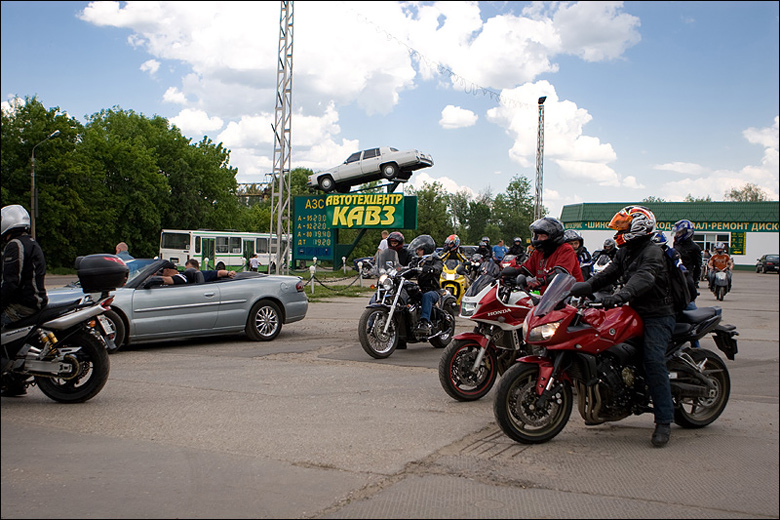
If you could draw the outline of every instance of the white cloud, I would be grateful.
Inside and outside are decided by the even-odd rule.
[[[153,59],[151,59],[146,61],[139,67],[142,72],[148,72],[150,76],[154,76],[158,70],[160,66],[160,62]]]
[[[440,126],[445,129],[454,129],[467,127],[475,125],[478,119],[478,117],[473,111],[461,108],[460,106],[447,105],[442,111],[439,123]]]
[[[654,169],[658,170],[667,171],[689,175],[699,176],[707,173],[707,169],[698,164],[681,162],[672,162],[653,166]]]
[[[205,111],[186,108],[180,112],[178,116],[169,119],[170,124],[174,125],[180,129],[183,134],[192,135],[204,135],[220,129],[224,124],[221,118],[214,116],[210,118]]]
[[[166,91],[163,96],[163,101],[176,104],[185,105],[187,104],[187,100],[185,94],[175,87],[169,87]]]

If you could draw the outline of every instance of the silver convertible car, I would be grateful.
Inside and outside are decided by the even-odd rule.
[[[280,332],[283,325],[303,320],[308,310],[308,299],[304,290],[304,283],[300,277],[249,272],[237,273],[234,278],[225,277],[209,282],[178,285],[155,285],[154,278],[165,260],[134,260],[127,263],[130,270],[126,284],[115,290],[111,310],[105,314],[113,323],[117,332],[114,340],[117,350],[123,345],[196,337],[244,333],[254,341],[272,341]],[[49,301],[55,303],[78,299],[86,296],[77,282],[67,287],[48,291]]]

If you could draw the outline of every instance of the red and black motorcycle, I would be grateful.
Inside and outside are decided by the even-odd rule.
[[[517,284],[518,270],[513,268],[498,273],[497,264],[491,262],[494,268],[484,270],[468,289],[461,302],[460,317],[469,319],[477,323],[472,331],[456,335],[443,352],[438,369],[440,383],[448,395],[459,401],[469,401],[478,400],[489,392],[499,376],[506,371],[526,349],[522,336],[523,321],[534,303],[531,296]]]
[[[605,310],[600,303],[584,298],[573,298],[567,303],[575,279],[569,275],[558,274],[550,284],[539,302],[527,316],[524,325],[525,343],[542,350],[539,354],[520,358],[503,376],[497,388],[494,404],[494,416],[505,434],[519,443],[534,444],[549,441],[562,431],[571,416],[575,388],[579,413],[588,425],[620,420],[628,416],[653,412],[643,370],[642,351],[643,324],[640,316],[628,305]],[[715,421],[726,407],[730,392],[730,377],[725,363],[715,352],[702,348],[693,348],[692,342],[712,333],[716,346],[732,361],[737,352],[736,327],[720,324],[722,317],[720,307],[705,307],[681,313],[666,352],[674,405],[674,422],[683,428],[701,428]]]

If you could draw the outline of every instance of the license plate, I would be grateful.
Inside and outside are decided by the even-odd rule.
[[[98,315],[98,320],[100,323],[102,329],[107,336],[113,335],[116,331],[114,327],[112,322],[103,315]]]

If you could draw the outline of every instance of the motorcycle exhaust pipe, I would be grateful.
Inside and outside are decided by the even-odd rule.
[[[688,398],[709,398],[714,397],[715,390],[710,391],[704,386],[679,382],[671,382],[671,389],[673,394],[679,397]]]

